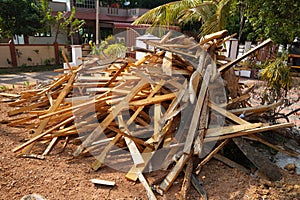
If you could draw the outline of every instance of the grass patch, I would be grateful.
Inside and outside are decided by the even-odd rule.
[[[0,67],[0,74],[15,74],[29,72],[37,72],[48,71],[52,71],[56,69],[61,69],[62,67],[62,65],[45,65],[41,66],[28,66],[10,67]]]

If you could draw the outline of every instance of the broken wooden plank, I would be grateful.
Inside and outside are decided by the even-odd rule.
[[[125,97],[120,103],[115,106],[114,111],[115,112],[110,112],[109,114],[97,127],[83,142],[77,149],[73,154],[75,157],[79,155],[83,150],[83,149],[91,143],[95,138],[103,133],[103,132],[115,118],[124,108],[124,107],[128,106],[128,102],[148,83],[143,79],[132,89],[132,92]]]
[[[22,96],[18,94],[5,93],[1,92],[0,95],[5,97],[14,98],[18,98]]]
[[[140,183],[141,182],[145,189],[149,200],[155,200],[157,199],[155,195],[152,190],[147,181],[143,175],[142,172],[139,171],[137,172]]]
[[[54,111],[58,108],[65,97],[70,91],[72,89],[72,85],[74,80],[76,76],[76,72],[74,72],[69,79],[67,84],[61,92],[55,101],[55,103],[50,107],[48,112],[50,113]],[[33,133],[33,137],[35,137],[39,136],[47,125],[50,119],[51,118],[47,118],[43,120],[42,120],[39,125],[37,129],[36,128],[34,135]],[[33,143],[25,148],[24,148],[22,152],[26,154],[28,154],[33,146],[34,145]],[[15,150],[17,149],[16,147]]]
[[[196,103],[192,118],[190,127],[188,132],[187,137],[183,151],[184,153],[189,154],[191,150],[195,138],[195,134],[196,134],[199,122],[199,118],[201,114],[201,112],[205,97],[207,94],[207,90],[209,83],[211,69],[208,67],[205,71],[202,82],[200,90]]]
[[[73,116],[69,118],[52,127],[46,131],[39,134],[33,134],[33,137],[31,139],[17,147],[12,150],[14,152],[16,152],[24,148],[29,146],[31,144],[35,142],[39,139],[56,129],[57,129],[63,125],[72,121],[75,119],[75,116]],[[23,152],[25,152],[24,150]]]
[[[172,76],[172,52],[168,51],[165,54],[164,59],[163,57],[162,69],[165,74],[169,76]]]
[[[96,159],[92,164],[92,169],[96,171],[97,170],[101,167],[104,162],[106,156],[110,150],[119,140],[122,136],[121,134],[117,134],[114,138],[114,139],[110,141],[108,145],[103,149],[100,155],[95,157]]]
[[[225,126],[224,127],[212,128],[208,129],[206,133],[206,137],[213,137],[225,135],[248,130],[253,130],[251,129],[257,128],[263,125],[261,124],[263,123],[252,123],[254,124],[248,123],[250,124],[233,125]]]
[[[293,127],[296,125],[293,123],[281,123],[283,124],[278,124],[274,125],[266,126],[261,127],[252,129],[231,134],[222,136],[218,136],[207,138],[204,139],[204,142],[209,142],[226,139],[231,138],[239,137],[240,136],[249,135],[255,133],[256,133],[273,130],[281,128],[289,127]]]
[[[196,174],[199,174],[203,166],[210,160],[211,160],[212,157],[227,144],[229,140],[227,139],[225,140],[220,144],[212,151],[199,163],[196,169]]]
[[[242,108],[235,109],[229,110],[231,113],[238,115],[243,113],[248,114],[253,114],[265,112],[268,110],[274,109],[275,108],[283,104],[283,102],[281,101],[268,105],[264,105],[252,107]]]
[[[233,66],[241,61],[245,58],[252,54],[253,53],[261,48],[262,48],[271,42],[273,41],[270,39],[268,39],[266,40],[254,48],[248,51],[247,52],[236,59],[230,62],[229,63],[222,66],[218,69],[219,73],[223,73]]]
[[[191,182],[192,175],[193,169],[193,160],[191,157],[187,163],[185,171],[184,169],[185,174],[181,189],[180,194],[180,195],[179,199],[181,200],[185,200],[187,199],[187,195],[189,191]]]
[[[170,172],[162,182],[159,186],[159,189],[162,190],[162,193],[168,192],[166,191],[172,186],[173,182],[174,182],[186,163],[190,158],[192,154],[192,153],[189,154],[182,154],[182,155],[176,164],[172,169]]]
[[[98,185],[113,186],[115,186],[116,182],[115,184],[115,181],[110,181],[99,179],[90,179],[91,182]]]

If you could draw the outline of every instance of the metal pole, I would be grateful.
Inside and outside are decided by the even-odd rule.
[[[96,0],[96,44],[98,47],[99,43],[99,0]]]

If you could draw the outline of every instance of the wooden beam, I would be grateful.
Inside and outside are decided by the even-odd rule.
[[[205,71],[202,82],[199,94],[197,100],[195,104],[195,108],[191,122],[188,132],[185,144],[183,151],[184,153],[189,154],[191,151],[192,146],[194,141],[196,132],[197,132],[199,121],[199,119],[203,105],[205,97],[207,94],[207,89],[208,87],[211,74],[211,69],[208,67]]]
[[[213,137],[225,135],[231,134],[239,132],[249,130],[253,130],[251,129],[257,128],[263,125],[261,124],[263,123],[252,123],[254,124],[248,123],[250,124],[232,125],[222,127],[212,128],[208,129],[206,133],[206,137]]]
[[[172,186],[173,182],[174,182],[186,163],[190,158],[192,154],[192,152],[189,154],[182,154],[182,155],[176,164],[172,169],[170,172],[162,182],[159,186],[159,190],[160,188],[163,192],[167,192],[167,190]]]
[[[234,60],[224,65],[218,69],[219,73],[223,73],[233,66],[241,61],[245,58],[252,54],[253,53],[261,48],[262,48],[271,42],[273,41],[270,39],[268,39],[266,40],[254,48],[250,50],[241,56]]]
[[[79,155],[84,149],[87,146],[93,142],[95,138],[102,134],[103,132],[110,124],[115,118],[124,108],[124,107],[128,106],[129,101],[147,84],[149,84],[143,78],[132,90],[132,92],[127,95],[123,100],[115,106],[113,112],[110,112],[108,115],[97,127],[83,142],[75,151],[73,154],[75,157]]]
[[[281,123],[283,124],[278,124],[274,125],[261,127],[248,130],[239,132],[237,133],[229,134],[231,135],[218,136],[206,138],[205,137],[204,142],[209,142],[226,139],[231,138],[239,137],[240,136],[249,135],[255,133],[256,133],[273,130],[281,128],[292,127],[296,126],[295,125],[294,123]]]

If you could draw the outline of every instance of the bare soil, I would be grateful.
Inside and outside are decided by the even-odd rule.
[[[13,148],[23,143],[25,139],[30,137],[29,130],[22,128],[13,128],[4,124],[0,124],[0,199],[6,200],[19,199],[23,196],[28,194],[37,193],[49,200],[66,199],[86,200],[99,199],[148,199],[144,188],[141,183],[126,180],[124,172],[117,171],[108,167],[104,167],[97,171],[93,171],[90,166],[94,159],[93,157],[85,157],[77,159],[73,159],[71,155],[75,149],[75,145],[69,144],[64,151],[61,152],[64,141],[60,141],[50,153],[45,160],[40,160],[29,158],[18,158],[16,153],[11,152]],[[260,199],[277,200],[281,199],[292,200],[300,199],[300,175],[291,174],[286,171],[282,170],[283,176],[282,180],[273,183],[260,178],[255,174],[247,174],[236,169],[231,168],[220,162],[213,159],[203,167],[201,172],[197,177],[202,183],[210,200],[247,199],[255,200]],[[175,182],[168,192],[163,196],[157,195],[158,199],[178,199],[184,173],[182,173]],[[93,178],[102,179],[116,182],[116,186],[111,187],[103,186],[96,186],[89,180]],[[7,112],[12,109],[5,103],[0,103],[0,121],[8,119]],[[152,181],[160,178],[165,172],[157,171],[152,173],[146,173],[145,175],[148,180]],[[192,186],[188,194],[188,199],[202,199]],[[37,152],[39,147],[37,144]]]

